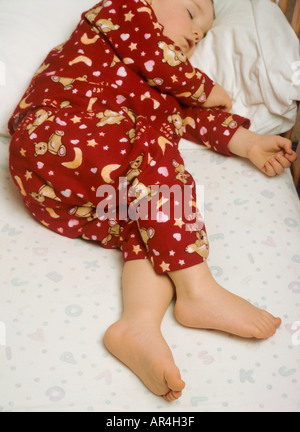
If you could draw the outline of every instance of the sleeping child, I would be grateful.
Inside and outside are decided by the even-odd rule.
[[[181,396],[184,385],[169,348],[160,331],[162,319],[176,292],[175,317],[182,326],[219,330],[243,337],[264,339],[273,335],[280,324],[280,319],[255,307],[217,284],[210,272],[206,262],[209,251],[206,229],[196,205],[196,187],[193,177],[185,168],[178,146],[182,137],[204,145],[212,150],[228,156],[232,154],[249,159],[256,167],[270,177],[282,173],[296,158],[289,140],[273,135],[262,136],[249,131],[250,120],[230,113],[231,101],[225,90],[188,62],[196,45],[211,28],[214,16],[212,0],[103,0],[83,14],[79,24],[68,40],[51,51],[38,69],[9,122],[9,129],[12,136],[10,148],[10,170],[25,205],[34,217],[46,227],[64,236],[95,241],[103,247],[121,249],[124,259],[122,282],[124,307],[122,317],[105,332],[104,341],[108,350],[134,372],[151,392],[171,402]]]

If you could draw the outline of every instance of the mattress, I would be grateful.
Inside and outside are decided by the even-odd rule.
[[[162,332],[171,349],[186,385],[182,397],[175,402],[169,403],[149,392],[134,374],[105,350],[102,340],[106,328],[119,318],[122,309],[121,296],[122,257],[120,251],[103,249],[97,244],[78,239],[72,240],[51,232],[34,220],[25,208],[8,171],[8,138],[0,137],[0,242],[1,246],[0,301],[0,411],[9,412],[183,412],[250,411],[300,411],[300,205],[289,170],[277,178],[268,178],[242,159],[219,155],[199,146],[182,146],[182,153],[187,169],[195,178],[208,232],[210,244],[209,266],[217,281],[231,291],[282,318],[282,325],[273,337],[265,341],[247,340],[215,331],[188,329],[179,325],[173,315],[173,303],[169,307],[162,324]]]

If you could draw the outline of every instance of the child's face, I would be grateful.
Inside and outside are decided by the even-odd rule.
[[[195,46],[206,34],[211,27],[213,22],[214,14],[213,6],[211,0],[148,0],[152,7],[160,24],[164,25],[164,34],[168,37],[179,47],[189,59],[194,52]]]

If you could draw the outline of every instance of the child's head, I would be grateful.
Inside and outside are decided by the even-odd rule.
[[[212,25],[214,17],[214,9],[212,0],[148,0],[152,7],[160,24],[164,25],[164,34],[172,40],[175,44],[179,46],[189,59],[193,53],[196,45],[206,34]]]

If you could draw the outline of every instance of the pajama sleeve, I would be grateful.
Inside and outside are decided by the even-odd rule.
[[[184,108],[182,112],[182,119],[184,126],[184,131],[183,138],[202,144],[211,149],[217,152],[228,156],[232,155],[228,148],[228,144],[235,133],[241,126],[247,129],[250,127],[250,120],[244,117],[226,112],[218,108],[211,108],[207,109],[203,108],[198,109]]]
[[[173,42],[163,34],[163,26],[158,23],[153,10],[145,0],[103,0],[82,16],[93,27],[95,31],[103,35],[109,43],[118,57],[133,70],[144,78],[150,86],[156,87],[163,93],[171,94],[181,103],[187,106],[200,107],[206,100],[215,84],[207,75],[192,66],[186,57],[179,48],[174,46]]]

